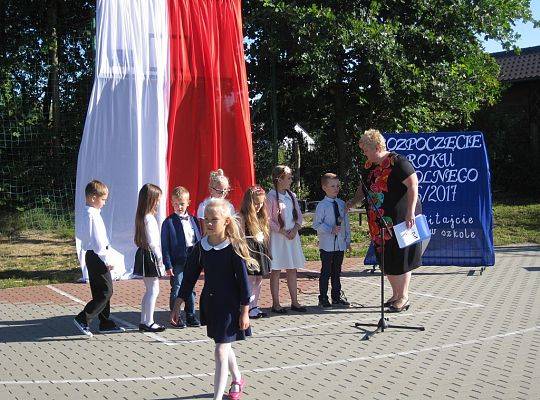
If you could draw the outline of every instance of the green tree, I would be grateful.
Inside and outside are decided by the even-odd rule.
[[[358,0],[310,1],[247,0],[244,7],[248,70],[251,95],[257,113],[254,119],[254,132],[257,161],[260,165],[259,151],[264,153],[271,142],[272,110],[272,66],[275,65],[277,124],[281,129],[278,137],[291,136],[294,123],[299,122],[315,136],[319,150],[314,154],[303,154],[304,163],[311,167],[303,176],[317,187],[315,176],[325,169],[335,170],[347,181],[355,179],[349,168],[351,161],[358,162],[355,141],[357,134],[371,126],[386,131],[431,131],[470,121],[474,112],[485,104],[494,104],[499,94],[498,67],[494,59],[482,49],[481,38],[495,39],[509,49],[518,36],[512,31],[515,20],[532,21],[529,1],[521,0],[510,2],[502,0],[477,1],[403,0],[377,1]],[[269,174],[265,164],[265,171],[257,170],[261,177]]]
[[[80,0],[18,0],[0,0],[0,206],[18,209],[32,207],[37,196],[47,201],[49,191],[60,190],[71,187],[75,177],[77,151],[81,136],[92,82],[94,57],[92,49],[94,36],[93,21],[95,14],[95,2]],[[69,198],[72,193],[68,190],[65,197]]]

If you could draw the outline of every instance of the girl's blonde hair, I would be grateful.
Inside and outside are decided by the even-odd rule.
[[[270,237],[268,219],[268,214],[265,203],[258,212],[255,210],[254,199],[259,196],[265,196],[265,191],[261,186],[256,185],[249,188],[244,195],[240,209],[240,215],[242,216],[246,230],[246,236],[249,232],[249,235],[256,236],[259,232],[263,234],[264,239],[263,241],[265,245],[268,245]]]
[[[379,147],[381,151],[386,151],[386,142],[384,137],[379,130],[373,129],[367,129],[364,133],[360,138],[358,142],[360,146],[366,146],[372,149]]]
[[[214,186],[213,185],[216,183],[220,183],[224,186],[229,187],[229,178],[224,175],[224,171],[222,169],[218,169],[210,172],[209,177],[209,188]]]
[[[153,184],[147,183],[139,190],[137,209],[135,219],[135,231],[134,242],[138,247],[146,249],[148,248],[148,239],[146,236],[144,220],[146,214],[148,214],[155,208],[159,201],[162,191],[159,187]]]
[[[278,182],[280,178],[287,174],[291,174],[292,173],[291,169],[287,166],[283,165],[277,165],[272,172],[272,177],[274,188],[276,192],[276,197],[278,205],[278,221],[281,229],[285,224],[283,218],[281,214],[281,209],[279,206],[279,199]],[[293,208],[292,212],[294,221],[296,223],[298,219],[297,205],[295,199],[290,190],[285,190],[290,196],[293,203]]]
[[[244,237],[241,232],[240,224],[237,217],[231,214],[232,205],[225,199],[211,198],[205,208],[205,213],[210,208],[218,210],[222,216],[229,219],[230,223],[226,225],[225,234],[230,241],[236,254],[246,262],[247,268],[250,271],[256,271],[259,267],[257,260],[251,257],[247,244]]]

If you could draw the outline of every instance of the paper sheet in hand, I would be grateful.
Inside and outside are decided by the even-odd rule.
[[[431,233],[427,223],[426,217],[421,214],[415,217],[415,225],[411,229],[407,229],[405,221],[401,223],[393,226],[397,241],[400,248],[408,247],[413,244],[427,239],[431,237]]]

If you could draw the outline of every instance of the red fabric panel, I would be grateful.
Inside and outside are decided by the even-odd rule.
[[[178,185],[185,186],[191,193],[191,211],[196,210],[197,205],[208,196],[208,179],[210,171],[221,167],[229,178],[232,190],[229,197],[237,209],[245,189],[254,183],[254,172],[247,81],[244,57],[240,0],[168,0],[170,20],[170,45],[171,87],[170,92],[168,160],[169,190]]]

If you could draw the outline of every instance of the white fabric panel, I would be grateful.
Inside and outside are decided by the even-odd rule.
[[[109,199],[102,212],[111,244],[123,257],[118,257],[118,266],[123,278],[129,277],[133,270],[134,255],[136,250],[134,243],[134,221],[139,188],[146,183],[156,184],[164,191],[157,218],[160,223],[164,220],[166,209],[167,170],[166,166],[168,106],[169,102],[169,57],[168,12],[166,0],[97,0],[96,74],[78,157],[75,216],[79,260],[83,269],[83,278],[87,277],[79,239],[80,218],[84,217],[85,196],[84,191],[86,184],[93,179],[97,179],[109,186]]]

